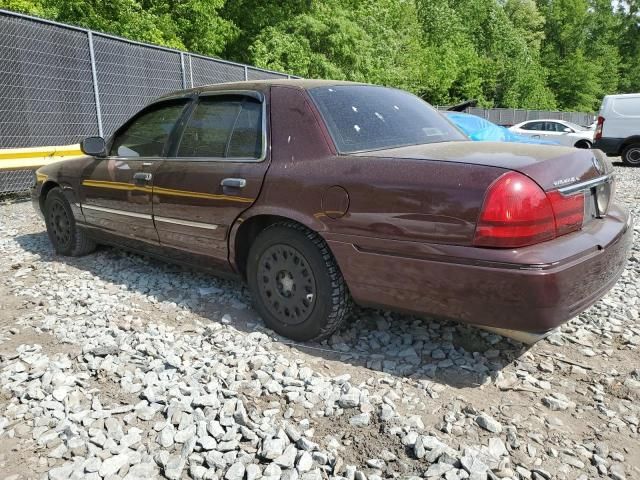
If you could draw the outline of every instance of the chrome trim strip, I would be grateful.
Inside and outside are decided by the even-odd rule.
[[[151,215],[114,209],[104,207],[100,207],[89,205],[83,205],[82,208],[83,210],[86,209],[104,212],[114,214],[139,218],[151,220],[152,216]]]
[[[561,194],[566,195],[577,192],[577,191],[584,190],[597,185],[611,180],[613,175],[609,174],[610,175],[604,175],[590,180],[560,188],[558,190]]]
[[[180,220],[173,218],[157,216],[154,216],[154,220],[159,222],[187,226],[212,230],[216,230],[220,225],[192,221]]]

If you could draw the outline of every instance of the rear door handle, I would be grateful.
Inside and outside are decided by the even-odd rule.
[[[134,181],[142,183],[143,182],[147,182],[151,181],[152,177],[151,173],[142,172],[138,172],[133,175],[133,177]]]
[[[221,181],[221,186],[225,187],[244,188],[246,185],[246,179],[242,178],[226,178]]]

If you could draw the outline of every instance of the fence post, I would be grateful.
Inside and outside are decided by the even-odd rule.
[[[92,74],[92,80],[94,92],[95,103],[97,119],[97,123],[99,136],[103,136],[103,128],[101,114],[101,110],[100,99],[96,67],[94,48],[93,41],[93,35],[91,31],[87,31],[88,37],[89,49],[91,66]]]
[[[248,79],[248,69],[246,65],[244,67],[244,80],[247,81]]]
[[[187,89],[186,78],[185,68],[184,57],[184,53],[180,51],[180,62],[182,78],[182,85],[183,89]]]

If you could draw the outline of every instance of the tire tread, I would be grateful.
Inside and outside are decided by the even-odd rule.
[[[77,227],[71,208],[62,191],[59,187],[53,187],[48,193],[45,202],[45,216],[46,218],[47,202],[52,196],[57,197],[62,201],[72,223],[73,234],[73,247],[67,252],[60,252],[54,243],[54,247],[58,253],[68,256],[77,257],[86,255],[92,252],[96,249],[96,243],[87,235],[85,231]]]
[[[262,234],[272,229],[281,228],[285,228],[295,230],[303,234],[318,250],[327,269],[331,284],[331,296],[332,307],[326,323],[319,333],[309,340],[316,341],[320,341],[329,337],[342,326],[350,314],[353,304],[347,285],[336,261],[329,247],[324,239],[317,233],[294,221],[282,221],[271,224],[260,233]]]
[[[626,165],[634,167],[640,167],[640,163],[634,163],[627,160],[627,155],[630,150],[634,148],[640,148],[640,144],[636,143],[631,143],[627,145],[626,145],[623,150],[621,155],[623,163]]]

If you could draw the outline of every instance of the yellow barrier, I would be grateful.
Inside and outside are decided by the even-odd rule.
[[[36,147],[15,149],[0,149],[0,171],[30,169],[32,170],[47,164],[70,158],[74,158],[83,155],[78,144],[73,145]]]

